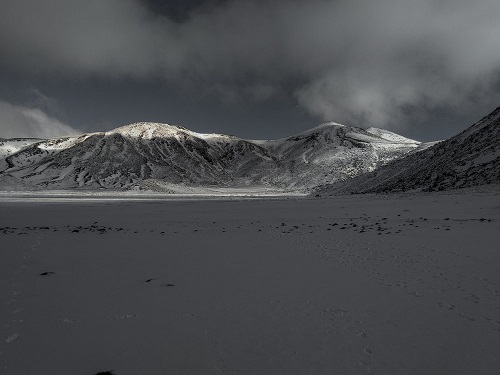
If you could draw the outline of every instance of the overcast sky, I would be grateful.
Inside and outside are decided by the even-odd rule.
[[[238,0],[12,0],[0,1],[0,137],[47,137],[110,129],[137,121],[155,121],[181,125],[199,132],[219,132],[249,138],[276,138],[290,135],[328,121],[363,127],[380,127],[420,140],[443,139],[456,134],[500,105],[500,2],[496,0]]]

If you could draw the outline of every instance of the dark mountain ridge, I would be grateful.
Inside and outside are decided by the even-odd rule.
[[[417,153],[410,154],[405,157],[392,161],[369,173],[364,174],[347,181],[337,182],[329,186],[325,186],[318,189],[318,194],[322,195],[341,194],[378,193],[406,191],[414,190],[431,191],[447,190],[492,184],[500,184],[500,106],[467,129],[455,136]]]

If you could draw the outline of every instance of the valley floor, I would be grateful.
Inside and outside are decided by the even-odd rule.
[[[417,195],[357,196],[311,199],[304,198],[207,200],[164,200],[156,198],[137,200],[98,198],[86,199],[23,197],[15,199],[5,194],[0,198],[0,374],[64,374],[89,375],[112,370],[115,375],[158,374],[500,374],[500,192],[492,190]]]

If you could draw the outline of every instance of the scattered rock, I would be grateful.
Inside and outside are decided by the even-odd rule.
[[[49,276],[55,274],[55,272],[49,271],[45,272],[43,272],[38,275],[42,276]]]

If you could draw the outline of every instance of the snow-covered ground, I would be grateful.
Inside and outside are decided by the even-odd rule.
[[[304,193],[269,187],[256,186],[236,187],[220,187],[216,186],[194,187],[170,184],[163,182],[162,186],[168,186],[170,193],[163,193],[154,191],[134,190],[114,190],[110,189],[94,190],[77,189],[73,190],[43,190],[35,191],[31,190],[19,191],[0,191],[0,201],[19,202],[29,201],[32,202],[55,201],[68,201],[73,202],[87,200],[94,201],[108,201],[161,200],[159,201],[172,200],[176,201],[183,200],[222,200],[248,198],[272,198],[283,197],[287,198],[296,197],[303,197],[308,196]]]
[[[64,374],[89,375],[112,370],[115,375],[152,374],[499,374],[500,370],[500,193],[492,189],[418,195],[355,196],[318,199],[290,197],[286,198],[189,200],[154,197],[133,200],[103,196],[76,197],[66,196],[12,198],[8,193],[0,197],[0,304],[0,373],[5,374]]]

